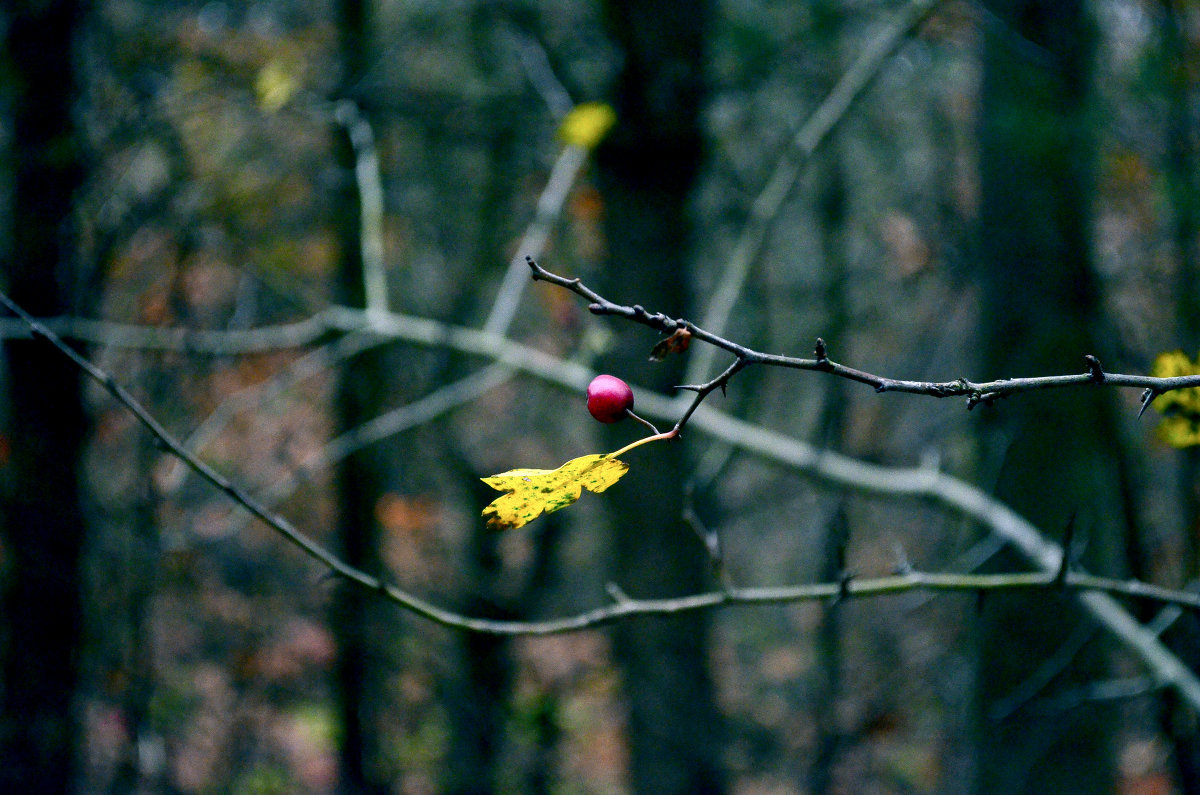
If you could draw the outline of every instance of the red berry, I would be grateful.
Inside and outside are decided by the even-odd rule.
[[[627,411],[633,408],[634,399],[631,387],[621,379],[610,375],[599,375],[592,380],[587,389],[587,407],[593,417],[601,423],[612,423],[624,418]]]

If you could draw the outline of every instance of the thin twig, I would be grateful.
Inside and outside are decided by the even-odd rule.
[[[49,318],[41,321],[42,325],[64,338],[121,349],[183,351],[189,353],[218,356],[242,355],[307,347],[335,329],[322,311],[299,321],[249,329],[225,330],[200,330],[187,328],[150,326],[72,317]],[[7,339],[31,337],[31,329],[21,319],[0,319],[0,337]]]
[[[588,149],[577,146],[565,146],[557,158],[546,185],[538,199],[535,216],[525,231],[509,264],[484,327],[489,333],[506,334],[513,321],[522,295],[528,280],[525,276],[524,258],[528,256],[538,256],[543,251],[568,195],[587,159]]]
[[[305,347],[331,333],[371,332],[385,339],[396,339],[422,345],[451,347],[462,352],[492,357],[538,376],[546,371],[540,364],[522,367],[521,356],[532,349],[484,331],[442,323],[422,317],[393,312],[369,319],[361,309],[332,305],[306,319],[292,323],[241,330],[200,330],[126,324],[69,317],[47,319],[41,325],[69,339],[116,348],[150,350],[174,350],[206,355],[227,356]],[[760,353],[703,330],[691,322],[608,302],[577,281],[554,275],[534,263],[535,278],[563,286],[592,301],[592,312],[623,316],[661,331],[685,328],[704,341],[752,363],[823,372],[874,387],[879,392],[900,392],[937,397],[968,397],[968,406],[1035,391],[1097,384],[1091,371],[1065,375],[1003,379],[976,383],[965,378],[941,382],[895,379],[858,370],[828,359],[809,359]],[[1102,386],[1143,388],[1142,411],[1154,398],[1169,391],[1200,387],[1200,374],[1167,378],[1105,372]],[[30,337],[30,329],[22,322],[0,320],[0,339]]]
[[[577,294],[589,302],[588,310],[596,315],[621,317],[666,334],[684,328],[697,340],[705,342],[734,356],[740,369],[750,365],[765,365],[792,369],[821,372],[873,387],[876,392],[900,392],[941,398],[967,397],[967,408],[1028,392],[1088,385],[1137,388],[1151,391],[1155,395],[1169,391],[1200,386],[1200,375],[1160,377],[1102,372],[1094,356],[1084,356],[1087,372],[1063,375],[1016,378],[977,382],[964,378],[940,382],[898,379],[874,374],[839,363],[828,357],[825,340],[818,339],[815,349],[816,358],[801,358],[757,351],[723,337],[682,318],[676,319],[637,305],[629,306],[615,303],[601,296],[578,279],[565,278],[546,270],[529,258],[527,262],[534,279],[554,284]]]
[[[360,212],[359,247],[361,254],[366,309],[373,312],[386,312],[388,308],[388,296],[384,258],[383,230],[384,194],[374,133],[368,120],[353,101],[344,98],[335,105],[334,118],[345,128],[353,149],[355,160],[355,170]]]

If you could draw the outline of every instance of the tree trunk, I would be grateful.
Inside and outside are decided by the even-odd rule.
[[[625,55],[615,102],[619,125],[598,153],[598,183],[607,205],[605,222],[610,260],[601,285],[605,294],[637,302],[679,318],[688,312],[690,226],[686,207],[703,152],[699,120],[702,99],[707,5],[651,1],[610,3],[606,6],[612,34]],[[632,788],[636,793],[712,793],[725,791],[721,764],[721,729],[709,672],[708,652],[711,617],[705,612],[686,616],[622,622],[614,631],[615,651],[622,667],[629,706]],[[640,449],[633,473],[612,495],[616,581],[633,596],[650,597],[695,592],[711,584],[706,551],[683,520],[686,465],[682,441]],[[679,356],[657,365],[646,364],[651,341],[641,329],[613,327],[619,336],[615,351],[604,363],[609,372],[669,393],[680,380]],[[628,440],[631,429],[622,426],[609,432],[610,446]]]
[[[0,586],[3,590],[3,711],[0,715],[0,792],[72,792],[78,731],[74,705],[81,624],[80,557],[84,534],[77,470],[86,427],[79,370],[43,342],[15,340],[3,343],[10,404],[4,436],[7,461],[0,459],[3,482],[0,509]],[[73,117],[77,91],[73,68],[73,38],[85,8],[80,1],[18,2],[8,11],[7,48],[12,99],[12,149],[15,161],[11,218],[12,250],[6,270],[6,289],[15,301],[37,316],[77,313],[78,262],[72,210],[82,171]]]
[[[983,368],[989,377],[1040,375],[1085,370],[1084,354],[1106,355],[1096,347],[1100,306],[1089,254],[1090,132],[1086,117],[1091,33],[1081,0],[995,0],[989,4],[979,135],[982,197],[980,224]],[[1092,703],[1074,709],[1054,707],[1054,695],[1104,678],[1107,665],[1104,640],[1070,599],[1044,592],[1036,595],[990,596],[983,600],[977,690],[977,791],[991,793],[1089,793],[1114,791],[1112,710]],[[1122,537],[1121,471],[1115,448],[1121,443],[1108,390],[1077,391],[1016,397],[990,409],[982,458],[1002,462],[996,495],[1047,533],[1062,533],[1075,515],[1087,567],[1115,574]],[[992,562],[999,569],[1021,565],[1016,557],[1005,553]]]
[[[337,678],[342,730],[340,748],[341,791],[352,795],[391,792],[378,744],[383,687],[381,665],[382,645],[387,634],[380,619],[380,599],[353,586],[339,588],[332,613],[333,630],[338,643]],[[374,509],[386,487],[384,463],[373,446],[349,454],[335,470],[339,538],[342,557],[348,564],[377,575],[383,573],[379,552],[380,530]],[[334,203],[342,260],[335,289],[337,302],[354,307],[366,307],[361,226],[362,201],[355,178],[356,154],[346,125],[336,127],[337,161],[342,180]],[[341,367],[335,399],[336,435],[344,434],[380,414],[387,398],[390,372],[383,347],[374,347],[347,360]],[[367,63],[368,4],[362,0],[340,0],[338,8],[343,70],[343,98],[351,97]]]
[[[1198,178],[1197,135],[1191,120],[1197,90],[1192,76],[1197,60],[1186,35],[1190,4],[1182,0],[1160,0],[1158,17],[1161,45],[1162,77],[1167,101],[1165,173],[1167,177],[1167,194],[1173,211],[1172,240],[1176,262],[1174,288],[1176,335],[1179,345],[1190,356],[1195,356],[1200,343],[1200,271],[1197,247],[1200,230],[1200,182]],[[1183,553],[1179,565],[1180,582],[1194,581],[1200,573],[1200,450],[1193,448],[1179,451],[1178,497],[1182,519],[1181,533]],[[1162,726],[1174,750],[1177,783],[1182,795],[1200,794],[1200,731],[1187,706],[1179,703],[1172,692],[1163,693]],[[1200,668],[1200,620],[1193,612],[1183,615],[1163,638],[1185,663]],[[1133,573],[1145,579],[1145,571]]]

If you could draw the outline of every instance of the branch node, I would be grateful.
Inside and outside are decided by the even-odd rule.
[[[605,584],[605,590],[615,603],[623,605],[628,605],[634,601],[629,595],[625,593],[621,587],[615,582],[610,581]]]
[[[1100,362],[1096,356],[1087,353],[1084,358],[1089,370],[1089,373],[1094,383],[1100,384],[1104,382],[1105,376]]]
[[[851,583],[855,576],[854,572],[843,569],[838,576],[838,593],[833,599],[830,606],[834,606],[850,598],[850,591]]]
[[[588,311],[592,313],[598,315],[604,313],[604,308],[602,304],[598,303],[592,303],[588,305]]]
[[[831,364],[828,358],[826,342],[819,336],[815,343],[814,352],[817,368],[828,368]]]
[[[968,396],[967,403],[967,409],[971,410],[978,405],[982,405],[986,407],[990,407],[994,405],[995,401],[995,393],[984,393],[979,391],[975,391]]]

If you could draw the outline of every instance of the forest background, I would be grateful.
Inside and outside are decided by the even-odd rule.
[[[1172,447],[1197,428],[1187,401],[1145,405],[1142,390],[1095,383],[979,401],[884,393],[829,373],[749,365],[704,396],[679,439],[630,450],[621,483],[517,530],[489,530],[479,513],[496,495],[479,478],[623,447],[643,433],[632,421],[601,427],[586,414],[582,391],[593,373],[610,372],[634,384],[637,410],[669,428],[696,396],[675,386],[711,382],[736,360],[702,341],[654,361],[655,330],[601,313],[559,285],[531,281],[525,256],[619,304],[686,319],[743,346],[915,381],[1151,373],[1160,352],[1200,350],[1197,270],[1200,7],[1185,0],[530,2],[14,0],[0,9],[0,177],[4,291],[129,391],[107,390],[12,315],[4,320],[0,457],[0,790],[28,792],[673,793],[1200,792],[1200,630],[1194,610],[1200,524],[1197,455]],[[292,525],[382,587],[359,588],[280,537]],[[215,488],[171,451],[171,437],[235,485]],[[668,615],[663,601],[710,593],[709,606]],[[1166,589],[1153,599],[1116,598],[1129,579]],[[400,592],[449,612],[422,616],[388,598]],[[538,623],[599,610],[569,633]],[[129,396],[162,425],[157,435],[136,421]],[[1104,591],[1082,587],[1086,572],[1114,578]]]

